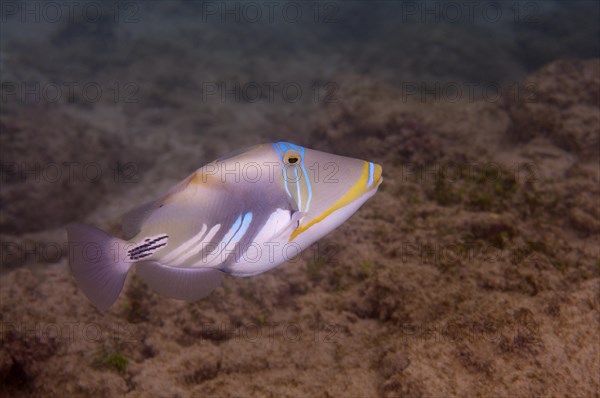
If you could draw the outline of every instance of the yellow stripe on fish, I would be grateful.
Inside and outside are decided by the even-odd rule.
[[[322,221],[333,212],[347,205],[361,196],[364,192],[364,188],[366,185],[369,178],[369,162],[364,162],[363,172],[362,173],[358,180],[347,193],[324,212],[306,224],[301,226],[293,232],[289,239],[290,241],[294,240],[297,236],[306,231],[315,224]]]

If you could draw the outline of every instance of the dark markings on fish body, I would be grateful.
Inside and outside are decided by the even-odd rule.
[[[132,256],[138,255],[138,254],[142,253],[162,247],[166,245],[168,243],[166,242],[156,246],[150,246],[146,248],[134,251],[135,252],[129,253]]]
[[[167,245],[167,242],[159,243],[169,238],[166,234],[157,238],[152,239],[150,238],[145,239],[143,244],[128,250],[129,260],[138,260],[151,255],[155,253],[159,249]]]
[[[154,253],[145,253],[147,254],[138,255],[140,256],[131,257],[131,260],[137,260],[141,259],[145,257],[147,257],[153,254]]]
[[[165,235],[148,242],[129,250],[128,253],[131,254],[136,254],[137,252],[144,251],[155,243],[168,238],[168,237],[169,236]]]
[[[134,254],[130,254],[130,259],[133,260],[137,260],[151,255],[154,254],[155,250],[160,248],[166,246],[166,242],[159,245],[147,248],[146,250]]]

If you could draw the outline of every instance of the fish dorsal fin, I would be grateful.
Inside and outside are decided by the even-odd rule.
[[[122,230],[125,235],[125,239],[130,239],[134,237],[141,231],[141,227],[151,214],[155,210],[159,207],[159,203],[156,199],[131,210],[122,217]]]
[[[201,198],[198,196],[198,190],[214,191],[219,185],[220,180],[216,174],[207,173],[201,168],[190,175],[182,181],[170,189],[159,201],[160,205],[176,202],[180,200],[189,200],[189,195],[195,196],[197,200]],[[207,197],[203,193],[202,197]]]
[[[190,182],[198,172],[199,171],[196,171],[178,183],[174,186],[170,188],[166,194],[164,195],[163,199],[168,197],[172,195],[176,195],[177,193],[181,192],[187,188],[190,183]]]

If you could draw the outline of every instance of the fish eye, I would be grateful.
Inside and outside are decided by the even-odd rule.
[[[284,159],[284,163],[287,165],[294,165],[298,164],[301,160],[300,154],[296,151],[290,150],[285,154]]]

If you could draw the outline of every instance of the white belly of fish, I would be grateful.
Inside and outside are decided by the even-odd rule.
[[[360,198],[350,204],[335,211],[325,220],[314,225],[309,229],[310,233],[302,233],[297,238],[290,242],[289,237],[292,231],[280,234],[280,238],[261,242],[261,244],[251,248],[244,254],[240,260],[228,266],[225,271],[233,275],[242,277],[253,276],[267,271],[278,266],[287,261],[291,260],[318,240],[338,227],[357,211],[376,191],[372,191],[365,194]]]
[[[277,209],[269,218],[261,230],[247,249],[241,254],[238,259],[227,266],[223,271],[233,275],[243,277],[256,275],[269,270],[298,255],[301,250],[300,246],[292,242],[289,242],[289,238],[297,226],[297,221],[292,220],[290,211],[282,209]]]

